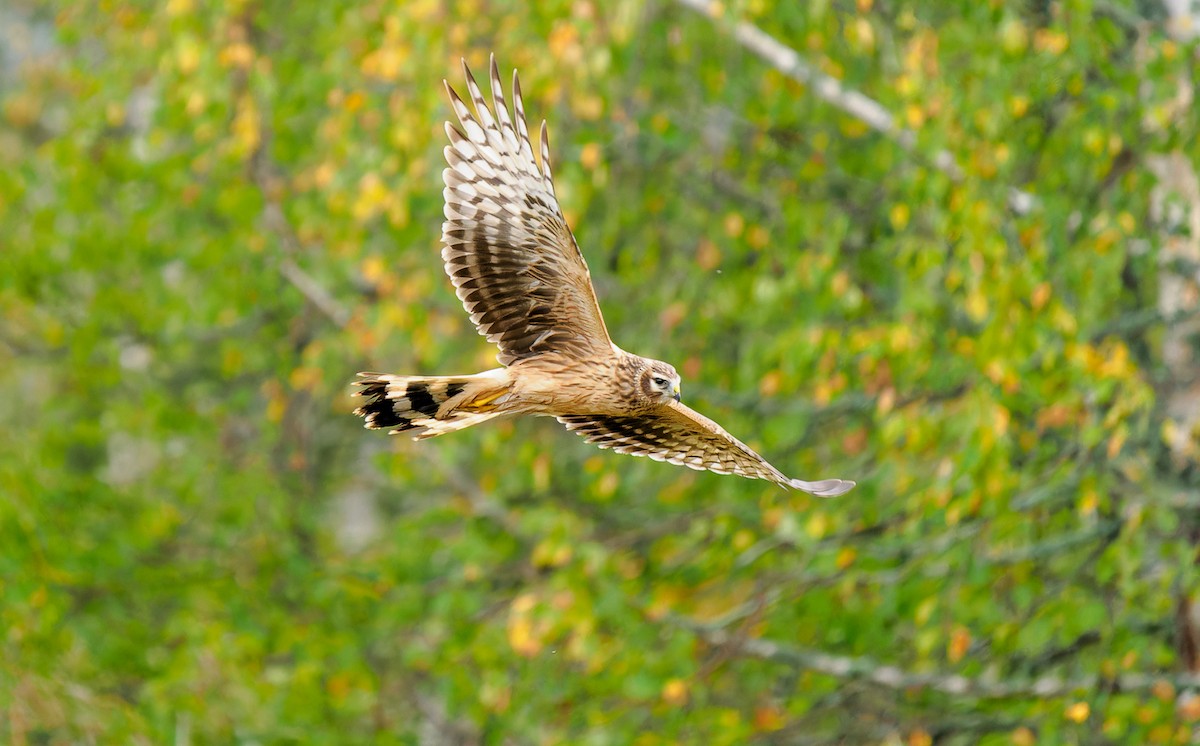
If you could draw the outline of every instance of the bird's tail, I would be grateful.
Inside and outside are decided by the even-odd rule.
[[[365,427],[373,429],[390,428],[389,434],[403,433],[417,440],[433,437],[475,425],[503,414],[500,408],[511,388],[511,380],[507,369],[500,368],[473,375],[434,377],[403,376],[362,372],[355,384],[362,388],[354,394],[368,400],[354,412],[365,419]]]

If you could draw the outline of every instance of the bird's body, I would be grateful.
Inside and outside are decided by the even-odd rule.
[[[494,112],[463,63],[474,114],[447,83],[447,90],[462,129],[447,123],[447,135],[442,259],[455,291],[480,333],[499,347],[500,368],[468,376],[424,377],[361,373],[358,394],[368,401],[356,410],[369,428],[384,428],[419,439],[434,437],[501,416],[550,415],[597,446],[699,469],[765,479],[822,496],[840,495],[854,486],[854,482],[834,479],[810,482],[789,478],[714,422],[681,403],[679,374],[668,363],[627,353],[611,342],[592,287],[588,268],[554,196],[546,124],[541,124],[541,165],[534,159],[517,76],[513,76],[514,113],[508,110],[493,57],[490,78]]]

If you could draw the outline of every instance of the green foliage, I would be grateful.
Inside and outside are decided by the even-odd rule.
[[[0,42],[18,61],[0,76],[0,651],[0,702],[13,743],[418,743],[434,732],[461,743],[1188,743],[1200,711],[1177,698],[1176,606],[1196,591],[1196,476],[1164,453],[1162,320],[1155,313],[1164,227],[1152,211],[1150,156],[1178,151],[1200,161],[1197,110],[1177,102],[1196,55],[1121,3],[733,3],[718,22],[669,3],[484,3],[78,2],[17,1]],[[558,193],[590,264],[610,329],[624,348],[677,363],[687,399],[796,475],[857,478],[858,489],[835,501],[596,451],[548,421],[499,423],[418,445],[360,430],[347,383],[358,369],[463,373],[495,365],[449,288],[437,256],[445,102],[440,79],[459,80],[458,57],[482,70],[489,50],[521,72],[527,113],[550,123]],[[906,150],[736,44],[727,23],[750,20],[846,86],[876,99],[917,136]],[[1033,196],[1032,210],[1011,209],[1014,188]],[[957,176],[936,165],[941,150],[960,167]]]

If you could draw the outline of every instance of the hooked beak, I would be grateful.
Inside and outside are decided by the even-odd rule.
[[[673,389],[674,395],[673,397],[675,401],[680,402],[681,400],[681,389],[679,383],[675,383]]]

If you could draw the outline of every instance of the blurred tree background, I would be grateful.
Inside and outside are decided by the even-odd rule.
[[[1200,293],[1200,128],[1194,94],[1199,22],[1153,0],[728,2],[367,0],[360,3],[9,0],[0,12],[0,740],[11,743],[876,744],[1194,743],[1200,735],[1200,577]],[[440,268],[443,77],[458,84],[460,55],[481,71],[490,52],[521,72],[530,119],[549,119],[559,196],[590,264],[610,330],[624,348],[676,363],[687,399],[794,475],[858,479],[856,490],[835,501],[598,451],[548,419],[493,424],[420,444],[361,430],[348,383],[358,369],[460,374],[494,366],[494,352],[472,329]]]

